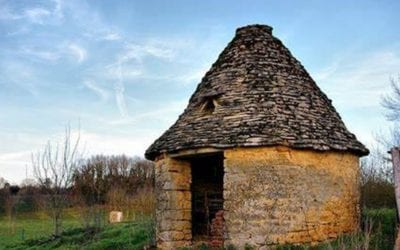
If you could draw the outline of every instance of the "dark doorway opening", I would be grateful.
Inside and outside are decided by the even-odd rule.
[[[215,233],[215,229],[213,229],[213,223],[216,219],[216,213],[221,214],[223,210],[223,179],[224,175],[223,162],[223,153],[209,155],[196,157],[191,160],[192,174],[192,183],[191,187],[192,197],[192,235],[194,241],[210,241]]]

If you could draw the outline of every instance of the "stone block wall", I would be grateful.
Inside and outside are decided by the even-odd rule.
[[[225,246],[232,244],[241,248],[248,244],[258,249],[267,249],[273,245],[290,243],[294,244],[310,243],[312,244],[335,238],[341,234],[356,231],[359,225],[359,157],[350,153],[336,152],[319,152],[308,150],[297,150],[284,147],[264,147],[262,148],[237,148],[224,151],[224,209],[213,222],[213,236],[210,242],[218,245],[224,242]],[[157,246],[161,249],[174,249],[192,245],[191,220],[191,167],[189,161],[170,158],[166,153],[156,159],[156,196],[157,200],[156,215],[156,224]]]
[[[191,245],[192,236],[191,227],[191,193],[190,189],[191,179],[191,170],[189,162],[170,158],[166,155],[161,155],[156,161],[155,172],[156,200],[157,198],[156,215],[156,235],[157,247],[161,249],[175,249]]]
[[[224,180],[224,208],[225,230],[225,245],[233,244],[242,248],[246,243],[258,249],[266,249],[272,245],[290,243],[316,243],[335,238],[340,234],[357,230],[359,221],[359,191],[358,187],[359,167],[359,157],[352,154],[339,152],[319,152],[307,150],[296,150],[283,147],[267,147],[263,148],[241,148],[226,150],[224,164],[225,171]]]

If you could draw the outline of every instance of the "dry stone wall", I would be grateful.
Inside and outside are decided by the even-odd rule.
[[[225,151],[224,202],[225,236],[225,245],[231,244],[242,247],[247,243],[258,249],[266,249],[272,245],[290,243],[315,243],[335,238],[340,234],[357,230],[359,219],[359,209],[358,202],[359,192],[358,187],[359,165],[358,156],[343,152],[318,152],[306,150],[296,150],[283,147],[270,147],[268,148],[239,148]]]
[[[165,155],[163,155],[157,159],[155,170],[156,192],[157,205],[156,210],[156,235],[157,247],[161,249],[175,249],[191,245],[192,236],[191,229],[191,194],[190,190],[191,178],[191,170],[189,162],[173,159]]]
[[[258,249],[268,249],[272,246],[279,244],[294,243],[316,243],[335,238],[341,234],[357,230],[359,222],[359,191],[358,187],[359,171],[359,161],[358,156],[345,152],[319,152],[308,150],[291,149],[280,146],[276,147],[228,149],[224,153],[224,209],[213,221],[213,235],[210,239],[210,244],[217,246],[223,242],[226,246],[232,244],[241,248],[248,244]],[[164,154],[156,160],[156,196],[157,200],[156,217],[156,224],[157,246],[161,249],[175,249],[192,245],[191,220],[191,167],[189,161],[173,159]]]

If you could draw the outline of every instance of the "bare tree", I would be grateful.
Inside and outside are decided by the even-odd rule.
[[[32,163],[35,177],[37,182],[46,193],[46,204],[54,223],[54,235],[59,236],[62,230],[63,215],[65,208],[68,204],[69,192],[73,182],[73,175],[81,157],[78,151],[78,146],[80,137],[79,133],[76,139],[72,138],[70,127],[68,126],[65,131],[65,134],[62,143],[52,143],[49,141],[44,148],[43,151],[39,151],[36,155],[32,155]]]
[[[389,94],[383,97],[381,102],[382,106],[386,109],[386,116],[388,120],[398,122],[400,121],[400,76],[398,76],[397,80],[393,79],[391,79],[391,90],[392,88],[391,94]]]

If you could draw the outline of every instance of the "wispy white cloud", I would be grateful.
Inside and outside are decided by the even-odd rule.
[[[382,95],[390,91],[390,78],[398,75],[400,67],[400,50],[395,47],[390,49],[385,49],[359,54],[350,53],[337,59],[327,66],[311,74],[318,84],[333,101],[333,105],[337,108],[349,129],[357,135],[361,141],[370,146],[374,144],[375,140],[373,136],[373,131],[377,131],[387,124],[383,115],[383,111],[380,104]]]
[[[60,3],[55,5],[60,7],[58,8],[55,8],[54,13],[60,12],[63,18],[65,14],[65,19],[68,19],[69,22],[76,24],[79,29],[81,36],[89,40],[96,41],[107,40],[105,41],[116,42],[124,39],[118,31],[118,28],[111,25],[104,21],[99,13],[93,9],[87,1],[73,0],[55,0]],[[59,8],[61,10],[56,12]]]
[[[26,34],[30,32],[30,30],[27,25],[24,25],[20,27],[15,27],[12,31],[8,31],[5,35],[9,37],[21,35]],[[1,12],[0,15],[1,17]]]
[[[23,16],[24,17],[28,18],[32,23],[42,24],[44,23],[44,19],[51,15],[51,13],[49,10],[42,8],[32,8],[24,11]]]
[[[142,62],[144,58],[149,57],[153,57],[161,59],[166,59],[170,60],[174,57],[174,53],[173,49],[162,45],[163,44],[155,45],[148,43],[139,44],[137,43],[127,43],[122,53],[117,57],[117,62],[121,63],[125,63],[130,61],[135,60],[139,62]]]
[[[12,12],[8,6],[4,4],[3,3],[0,7],[0,20],[17,20],[22,18],[22,16]]]
[[[105,79],[109,80],[113,80],[117,79],[122,81],[125,80],[130,80],[137,79],[141,76],[143,75],[142,65],[141,64],[133,63],[115,63],[105,66],[102,71],[101,69],[102,72],[92,72],[94,73],[99,76],[100,76]]]
[[[42,47],[25,45],[20,52],[30,59],[40,60],[52,62],[62,62],[66,57],[73,58],[80,64],[88,60],[88,52],[82,44],[90,44],[100,40],[106,40],[115,43],[114,52],[117,56],[109,63],[100,62],[100,63],[95,62],[93,68],[97,69],[91,72],[91,70],[83,69],[83,83],[87,88],[91,90],[103,100],[109,99],[109,95],[104,88],[99,87],[98,82],[112,82],[115,98],[115,102],[122,118],[129,117],[129,113],[126,98],[125,84],[141,78],[152,79],[160,79],[173,80],[176,74],[162,75],[146,70],[148,60],[163,60],[170,61],[176,58],[176,50],[181,46],[187,46],[187,42],[183,39],[174,40],[149,38],[142,40],[137,40],[133,41],[129,38],[121,35],[116,28],[104,22],[99,14],[91,9],[87,3],[79,1],[72,1],[54,0],[48,3],[40,4],[28,6],[18,12],[6,6],[2,10],[8,19],[26,19],[27,22],[37,24],[51,24],[55,20],[65,20],[67,22],[73,22],[80,31],[81,37],[71,38],[71,41],[59,41],[58,43],[48,44]],[[181,75],[179,80],[185,83],[193,81],[197,77],[201,77],[195,72]],[[81,34],[88,34],[84,36]]]
[[[33,59],[37,59],[54,62],[61,60],[63,58],[73,58],[76,62],[81,63],[85,61],[88,57],[88,53],[85,48],[81,46],[76,43],[70,42],[63,42],[60,44],[55,44],[51,46],[46,45],[41,48],[37,46],[27,46],[25,45],[17,51],[20,55],[27,56]]]
[[[119,111],[122,118],[125,119],[129,117],[128,109],[125,97],[125,86],[124,81],[135,79],[139,77],[143,77],[143,60],[147,57],[152,57],[167,60],[171,59],[174,55],[173,50],[169,48],[159,47],[149,44],[141,44],[127,43],[121,53],[118,54],[114,62],[91,73],[97,77],[99,74],[113,82],[116,102]]]
[[[114,41],[120,40],[123,38],[116,32],[111,32],[106,34],[105,33],[104,37],[102,37],[103,40]]]
[[[162,121],[163,123],[170,124],[176,119],[180,112],[182,112],[187,104],[186,98],[183,100],[175,101],[164,104],[162,107],[146,112],[142,113],[138,113],[133,116],[129,117],[123,117],[119,119],[106,122],[111,125],[130,125],[139,123],[140,121],[147,120]]]
[[[38,80],[36,71],[31,67],[24,63],[15,61],[1,62],[0,60],[0,85],[2,84],[6,86],[13,87],[17,87],[29,93],[34,96],[36,96],[39,94],[38,85]]]
[[[122,66],[120,62],[118,65],[117,72],[117,76],[118,78],[114,85],[115,95],[117,105],[120,113],[123,118],[127,117],[128,115],[127,107],[124,94],[125,90],[123,82],[122,70],[121,68]]]
[[[63,0],[53,0],[53,1],[55,5],[53,10],[53,14],[59,19],[63,19],[64,17],[63,8],[63,4],[64,6]]]
[[[106,89],[102,88],[97,84],[94,81],[90,80],[84,80],[83,83],[86,87],[92,91],[97,95],[104,101],[109,99],[110,93]]]
[[[81,140],[89,150],[88,154],[96,153],[115,154],[121,153],[142,155],[149,144],[168,126],[173,122],[186,105],[188,99],[173,101],[165,101],[159,104],[153,102],[151,108],[145,97],[139,101],[134,99],[135,84],[141,84],[141,91],[145,92],[150,79],[161,81],[175,81],[184,84],[198,82],[206,69],[198,65],[209,65],[199,61],[193,66],[193,61],[187,57],[186,52],[194,50],[200,50],[192,40],[184,38],[158,37],[137,37],[127,32],[123,32],[104,21],[99,13],[93,9],[87,2],[75,0],[67,1],[56,0],[49,2],[40,2],[26,5],[21,9],[0,7],[0,19],[15,20],[8,23],[15,24],[8,32],[17,43],[9,47],[10,50],[16,48],[14,52],[9,51],[8,57],[16,60],[0,59],[0,82],[6,79],[8,86],[17,86],[33,94],[41,94],[46,101],[52,101],[60,97],[60,101],[56,100],[51,107],[36,106],[33,108],[44,111],[32,111],[35,115],[40,114],[59,124],[67,120],[82,119],[83,123],[93,127],[81,132]],[[0,157],[1,173],[17,181],[25,172],[25,165],[30,165],[30,152],[35,152],[42,147],[49,137],[54,137],[54,123],[41,128],[46,131],[38,136],[38,131],[23,135],[20,139],[10,138],[8,143],[4,143],[4,137],[0,132],[0,139],[6,146],[0,145]],[[97,102],[92,105],[82,100],[83,110],[77,110],[63,104],[70,101],[68,94],[74,90],[72,84],[65,84],[58,74],[64,76],[65,70],[58,67],[68,63],[75,64],[67,70],[72,74],[71,83],[78,84],[78,88],[86,88],[89,95],[93,93],[103,101],[113,101],[118,109],[117,114],[107,110],[101,114],[95,111],[105,103]],[[173,60],[178,66],[170,70],[165,66]],[[61,24],[65,25],[60,33],[54,25]],[[49,88],[45,90],[40,84],[42,82],[49,84]],[[201,51],[209,51],[209,47],[205,47]],[[59,93],[61,89],[69,93]],[[0,118],[5,119],[10,116],[5,115]],[[207,46],[211,46],[209,42],[204,42]],[[105,50],[95,51],[100,47]],[[14,145],[11,150],[8,145]],[[28,36],[15,36],[23,34]],[[8,65],[3,67],[3,63]]]
[[[400,64],[400,51],[394,49],[369,52],[362,55],[355,55],[343,57],[324,68],[312,74],[316,80],[328,93],[339,105],[346,105],[353,108],[360,107],[378,107],[379,105],[381,96],[389,90],[390,78],[399,74]]]
[[[71,55],[75,57],[78,63],[81,63],[86,60],[87,56],[87,50],[75,43],[69,43],[67,46],[67,48],[69,51]]]
[[[340,67],[340,61],[338,60],[336,60],[332,62],[332,63],[316,72],[313,73],[313,77],[317,82],[324,81],[328,79],[334,74],[335,74],[338,69],[339,65]]]
[[[168,59],[172,59],[174,56],[173,50],[170,48],[154,46],[155,45],[144,45],[146,46],[141,46],[137,48],[133,47],[131,47],[131,49],[136,50],[143,52],[144,55],[148,55],[153,56],[159,58]]]
[[[56,51],[44,50],[29,48],[26,47],[21,49],[21,53],[30,56],[34,56],[32,57],[38,58],[42,60],[51,61],[58,61],[56,60],[60,59],[60,54]]]
[[[199,83],[204,75],[205,75],[209,68],[208,66],[204,66],[197,69],[192,70],[187,73],[170,76],[170,79],[178,82],[182,84],[182,85],[186,85],[195,83]]]
[[[62,0],[53,0],[51,6],[39,6],[27,7],[18,12],[19,11],[12,10],[6,3],[2,3],[2,5],[0,8],[0,20],[7,20],[11,21],[20,20],[25,20],[33,24],[38,24],[42,25],[47,24],[54,24],[54,20],[59,20],[63,18]]]
[[[107,79],[114,80],[116,79],[122,82],[125,80],[129,80],[141,78],[147,78],[143,74],[143,64],[146,57],[152,57],[163,60],[169,60],[173,58],[174,54],[173,50],[171,48],[159,47],[150,44],[142,43],[144,44],[136,43],[127,43],[121,50],[118,54],[113,62],[105,66],[98,69],[92,70],[92,74],[100,75]]]

